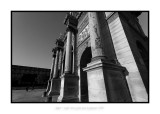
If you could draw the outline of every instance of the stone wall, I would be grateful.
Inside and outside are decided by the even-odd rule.
[[[146,73],[139,69],[139,66],[136,64],[139,64],[139,62],[137,62],[137,58],[134,55],[138,53],[138,49],[137,51],[135,47],[137,47],[135,41],[134,43],[135,39],[133,36],[134,36],[138,37],[137,33],[133,32],[129,26],[127,25],[126,21],[122,20],[123,19],[119,17],[119,13],[115,13],[114,15],[107,20],[112,38],[113,43],[116,55],[118,60],[122,66],[126,67],[129,73],[128,77],[127,75],[127,80],[130,91],[132,98],[133,101],[144,101],[148,99],[147,97],[146,90],[144,86],[144,83],[142,79],[143,75],[146,75],[147,77]],[[139,38],[140,40],[140,35]]]

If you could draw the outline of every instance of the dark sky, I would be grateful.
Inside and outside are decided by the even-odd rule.
[[[61,32],[62,34],[65,30],[65,26],[63,23],[66,13],[67,12],[13,12],[12,15],[12,64],[15,65],[29,66],[45,68],[50,68],[52,60],[52,49],[55,45],[55,41],[60,35]],[[146,35],[148,36],[148,15],[147,13],[143,13],[139,16],[139,20]]]

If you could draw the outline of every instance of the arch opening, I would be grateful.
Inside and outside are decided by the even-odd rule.
[[[92,55],[91,51],[91,47],[87,47],[83,53],[80,60],[80,88],[81,98],[81,102],[89,102],[88,91],[88,85],[87,76],[87,72],[83,71],[83,68],[87,67],[87,64],[91,62]]]

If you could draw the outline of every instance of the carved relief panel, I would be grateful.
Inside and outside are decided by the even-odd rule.
[[[85,11],[85,13],[83,12],[82,16],[81,16],[78,24],[78,28],[77,41],[77,46],[79,46],[85,39],[89,37],[89,32],[88,19],[88,15]]]
[[[89,37],[89,29],[88,24],[82,31],[82,32],[78,34],[78,40],[77,41],[78,45],[77,46],[81,44],[85,39]]]

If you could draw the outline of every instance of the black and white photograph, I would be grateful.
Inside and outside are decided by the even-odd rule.
[[[11,114],[79,114],[150,114],[154,113],[159,114],[160,92],[159,93],[160,81],[159,70],[160,56],[159,52],[160,46],[159,29],[160,21],[159,10],[160,12],[159,2],[151,0],[136,0],[132,1],[124,0],[101,0],[97,1],[91,0],[81,0],[77,1],[73,0],[6,0],[0,2],[0,48],[1,52],[0,61],[0,78],[0,106],[1,108],[0,113]]]
[[[149,86],[149,16],[149,11],[107,11],[64,11],[17,11],[12,10],[11,12],[11,103],[55,103],[150,103],[149,94],[150,93]]]

